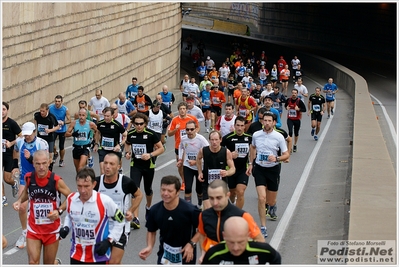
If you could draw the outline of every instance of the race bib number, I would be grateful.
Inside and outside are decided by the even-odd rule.
[[[183,129],[181,130],[180,131],[180,137],[182,138],[187,135],[186,131],[187,130]]]
[[[104,150],[113,150],[114,146],[115,146],[114,143],[114,138],[105,137],[101,137],[103,138],[100,140],[102,140],[101,145]]]
[[[96,114],[102,114],[102,109],[97,109],[95,110]]]
[[[248,110],[244,109],[240,109],[239,111],[239,115],[244,117],[245,118],[247,116],[246,111]]]
[[[161,264],[166,265],[182,265],[182,260],[181,247],[173,247],[165,243],[163,245],[164,252],[163,255],[161,259]]]
[[[297,117],[297,111],[295,109],[292,109],[288,110],[288,117]]]
[[[162,130],[162,123],[159,121],[150,121],[150,128],[156,132],[161,132]]]
[[[141,158],[143,154],[147,153],[146,149],[146,145],[144,144],[133,144],[132,147],[133,152],[136,158],[141,159]]]
[[[212,181],[219,179],[222,179],[222,176],[221,178],[220,173],[221,169],[209,169],[208,172],[208,181],[209,185]]]
[[[74,140],[79,141],[87,141],[88,139],[87,137],[87,133],[85,132],[79,132],[79,136],[74,138],[76,139]]]
[[[280,108],[280,104],[277,102],[273,102],[273,106],[272,107],[276,109]]]
[[[236,150],[238,154],[238,158],[245,158],[247,155],[249,151],[249,144],[245,143],[236,143],[235,146],[235,152]]]
[[[36,225],[49,224],[54,223],[46,216],[49,214],[53,211],[53,204],[51,203],[34,203],[33,205],[35,220]]]
[[[327,92],[326,97],[331,98],[333,98],[333,94],[332,93],[328,93]]]
[[[132,92],[130,93],[131,97],[135,98],[135,97],[137,94],[137,92]]]
[[[320,112],[320,105],[313,105],[312,109],[314,110],[312,111],[319,112]]]
[[[301,76],[301,72],[300,71],[296,71],[295,75],[298,77]]]
[[[267,164],[268,162],[268,158],[270,154],[271,156],[271,153],[267,152],[263,153],[259,153],[258,156],[259,165],[263,166]]]
[[[7,147],[6,146],[6,142],[7,140],[6,139],[2,139],[2,152],[6,152]]]
[[[213,97],[212,100],[214,104],[219,104],[220,102],[218,97]]]
[[[187,154],[187,159],[190,160],[196,160],[197,154],[196,152],[190,152],[188,153]]]
[[[75,227],[74,228],[75,236],[75,240],[77,244],[85,245],[86,246],[91,245],[95,245],[96,242],[95,237],[95,225],[90,223],[77,223]]]
[[[207,106],[209,106],[211,104],[210,100],[204,100],[204,104]]]
[[[38,124],[38,131],[39,135],[44,136],[48,136],[48,132],[47,134],[45,130],[49,128],[49,126],[48,125]]]
[[[139,107],[136,109],[141,110],[145,110],[145,104],[143,103],[138,103],[137,107]]]

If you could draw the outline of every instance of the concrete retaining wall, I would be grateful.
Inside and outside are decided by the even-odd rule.
[[[20,124],[32,119],[33,113],[39,109],[40,104],[53,102],[55,95],[64,95],[64,104],[74,111],[79,99],[89,100],[93,96],[95,89],[102,89],[104,96],[110,100],[115,98],[119,92],[125,91],[133,76],[137,77],[140,84],[144,86],[146,93],[153,97],[160,91],[163,84],[167,84],[171,88],[176,87],[179,81],[180,59],[181,18],[179,3],[71,3],[8,3],[2,5],[3,19],[3,100],[10,103],[10,116]]]

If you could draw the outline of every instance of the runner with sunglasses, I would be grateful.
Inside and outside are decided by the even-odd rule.
[[[154,180],[155,166],[154,157],[158,156],[164,152],[164,148],[157,133],[147,127],[149,119],[144,113],[136,113],[132,119],[133,124],[135,128],[128,132],[125,145],[125,155],[126,159],[131,160],[130,166],[130,177],[139,189],[142,178],[144,182],[144,189],[146,197],[146,217],[151,206],[153,194],[152,186],[153,178]],[[140,229],[140,222],[138,216],[138,208],[133,213],[133,219],[130,226],[134,229]]]

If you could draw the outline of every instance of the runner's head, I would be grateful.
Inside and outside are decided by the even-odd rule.
[[[191,139],[195,137],[196,136],[196,132],[197,126],[194,120],[191,120],[187,122],[185,127],[186,133],[188,137],[189,138]]]
[[[185,117],[187,113],[187,103],[185,102],[180,102],[178,105],[178,110],[179,114],[181,117]]]
[[[82,167],[78,172],[76,176],[77,189],[79,193],[79,197],[82,202],[84,202],[88,201],[91,197],[93,193],[93,190],[96,184],[95,175],[95,173],[93,169],[88,167]]]
[[[292,94],[291,98],[295,100],[297,98],[298,94],[298,90],[297,89],[293,89],[291,90]]]
[[[136,130],[139,133],[143,132],[145,128],[148,124],[148,118],[145,114],[138,112],[132,117],[132,123],[133,123]]]
[[[320,87],[316,87],[315,90],[315,94],[316,96],[320,96],[321,92],[321,88]]]
[[[103,109],[103,112],[104,120],[106,123],[110,123],[112,121],[114,113],[114,109],[110,107],[107,107]]]
[[[4,121],[5,117],[6,119],[8,115],[9,105],[8,103],[3,101],[2,104],[2,117]]]
[[[35,172],[39,178],[43,178],[47,176],[49,170],[50,160],[49,154],[48,151],[44,150],[37,150],[33,155],[33,165],[35,169]]]
[[[87,109],[83,107],[84,108],[80,108],[78,114],[79,118],[79,122],[82,123],[82,124],[86,122],[87,116]]]
[[[60,108],[62,104],[63,100],[63,97],[61,95],[57,95],[55,98],[55,100],[54,100],[56,108]]]
[[[226,103],[225,106],[225,116],[228,118],[232,118],[234,114],[234,107],[232,103]]]
[[[179,197],[180,190],[181,184],[180,180],[178,177],[171,175],[167,175],[169,176],[164,176],[161,180],[161,190],[160,188],[161,193],[161,197],[165,205],[166,204],[170,204],[174,202],[174,201],[178,201]]]
[[[216,130],[214,130],[209,133],[209,138],[210,148],[214,151],[219,149],[221,145],[220,145],[222,140],[222,136],[220,132]]]
[[[47,118],[49,107],[47,103],[43,103],[40,105],[40,109],[39,109],[41,117],[45,118],[46,116]]]
[[[273,100],[271,96],[269,95],[268,95],[264,97],[263,102],[267,110],[268,108],[268,111],[271,107],[273,103]]]
[[[142,97],[144,93],[143,94],[144,90],[144,87],[143,86],[139,86],[138,89],[138,96]]]
[[[223,229],[223,238],[226,243],[226,245],[232,255],[237,257],[243,254],[246,249],[247,244],[249,239],[249,227],[247,221],[243,217],[237,216],[231,216],[225,221]]]
[[[101,89],[97,89],[95,92],[95,96],[99,101],[102,97],[102,90]]]
[[[220,179],[218,179],[211,182],[208,187],[208,194],[209,198],[212,208],[216,211],[221,211],[225,209],[228,204],[230,194],[228,186],[226,182]]]
[[[240,136],[244,134],[245,130],[245,123],[246,121],[244,117],[242,116],[237,116],[235,120],[234,127],[236,134]]]
[[[263,118],[262,123],[266,132],[270,132],[274,127],[275,126],[277,117],[276,116],[273,112],[267,111],[263,113]]]
[[[118,172],[121,166],[121,158],[119,154],[112,152],[110,152],[105,155],[103,163],[104,169],[104,176],[107,178],[113,178],[115,177],[120,173]]]

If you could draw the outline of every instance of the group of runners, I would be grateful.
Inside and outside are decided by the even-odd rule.
[[[338,90],[331,77],[323,88],[316,87],[310,97],[298,72],[289,98],[267,75],[250,79],[252,72],[246,70],[242,73],[242,58],[235,74],[230,75],[226,61],[217,73],[198,71],[199,78],[203,78],[199,85],[186,74],[180,85],[183,100],[177,104],[177,115],[173,116],[172,109],[175,98],[165,84],[154,100],[146,95],[134,76],[125,92],[120,93],[117,100],[111,104],[98,89],[88,103],[80,99],[73,121],[61,95],[57,95],[51,105],[41,104],[32,122],[26,122],[21,127],[8,116],[9,105],[3,101],[3,180],[12,187],[13,197],[19,197],[12,207],[18,212],[22,230],[15,246],[22,249],[27,246],[29,263],[39,263],[43,245],[43,264],[61,263],[56,257],[59,239],[64,238],[71,232],[72,246],[70,256],[70,264],[93,263],[121,264],[131,230],[141,228],[138,211],[143,195],[139,187],[143,179],[146,205],[147,246],[138,255],[145,260],[151,252],[155,242],[156,231],[160,229],[161,243],[158,254],[158,263],[216,263],[210,255],[226,250],[221,261],[227,262],[254,263],[254,254],[244,257],[256,243],[249,243],[240,249],[234,249],[234,243],[240,234],[235,235],[231,225],[237,225],[241,235],[263,243],[267,236],[266,217],[277,221],[277,196],[282,162],[288,162],[292,152],[297,152],[301,115],[306,110],[311,117],[311,134],[317,142],[323,113],[327,110],[329,119],[333,115],[335,94]],[[161,181],[161,202],[154,204],[152,187],[157,157],[164,153],[167,136],[174,137],[177,174],[164,176]],[[72,156],[76,174],[77,192],[72,193],[61,177],[53,172],[57,159],[59,168],[65,166],[65,140],[68,136],[73,138]],[[244,196],[250,175],[254,177],[258,199],[259,228],[250,215],[242,210],[245,202]],[[276,264],[281,261],[279,253],[265,243],[265,247],[258,249],[271,252],[268,257],[258,258]],[[122,172],[123,157],[130,161],[130,176],[125,176]],[[92,153],[98,153],[100,175],[94,173]],[[288,133],[282,127],[283,108],[286,108]],[[301,66],[296,56],[292,61],[292,67]],[[205,123],[206,137],[201,134],[201,121]],[[3,186],[3,207],[8,205]],[[196,249],[198,243],[202,253],[197,258]],[[197,200],[192,200],[194,183]],[[260,66],[260,73],[264,72],[266,63]],[[184,198],[179,198],[179,191],[184,191]],[[58,136],[59,141],[57,150],[54,142]],[[60,217],[66,211],[63,224]],[[222,220],[223,224],[217,223],[218,215]],[[61,203],[61,195],[67,198]]]

